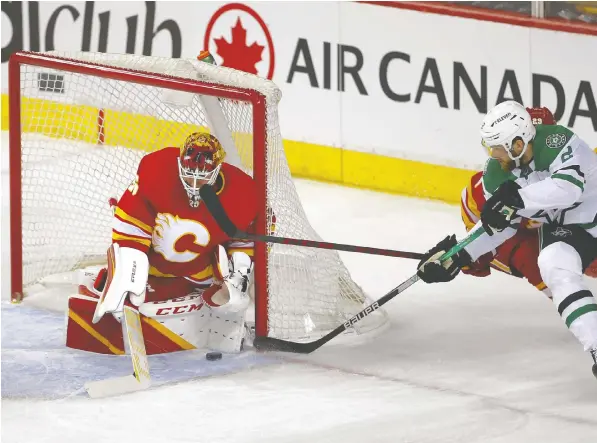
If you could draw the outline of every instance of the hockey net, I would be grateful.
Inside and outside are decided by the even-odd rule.
[[[27,292],[27,288],[54,274],[67,272],[103,261],[111,238],[112,213],[108,204],[109,198],[119,198],[135,176],[139,161],[145,154],[169,146],[179,146],[190,133],[199,129],[210,131],[220,139],[227,153],[227,160],[254,177],[263,195],[257,229],[262,234],[319,240],[318,236],[308,222],[290,174],[283,147],[276,108],[282,95],[274,83],[256,76],[193,59],[174,59],[143,56],[81,52],[53,53],[19,53],[12,57],[9,65],[11,185],[12,298]],[[287,339],[311,339],[328,332],[372,302],[353,281],[336,251],[272,244],[256,244],[254,283],[257,334]],[[356,332],[367,332],[386,323],[385,313],[379,312],[358,323]]]

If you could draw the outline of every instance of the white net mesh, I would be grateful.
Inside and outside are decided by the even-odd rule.
[[[49,275],[75,269],[90,263],[102,262],[111,237],[112,214],[108,204],[110,198],[119,197],[135,176],[139,160],[147,153],[169,146],[178,146],[192,131],[202,128],[212,131],[222,142],[227,153],[227,161],[240,167],[249,174],[253,174],[253,109],[251,103],[181,92],[133,82],[104,78],[101,67],[114,67],[192,80],[204,84],[217,84],[259,91],[266,99],[266,145],[262,148],[266,166],[267,205],[275,216],[275,228],[267,234],[289,237],[319,240],[318,236],[307,220],[293,183],[285,156],[278,122],[277,105],[282,95],[274,83],[252,75],[194,60],[93,53],[52,53],[53,56],[77,60],[99,67],[93,74],[42,68],[34,64],[21,64],[22,186],[22,227],[24,287]],[[267,267],[268,281],[267,291],[269,335],[280,338],[309,339],[331,330],[371,302],[354,282],[335,251],[297,247],[276,244],[269,247],[267,263],[255,263]],[[385,314],[378,312],[358,324],[360,333],[378,327],[385,322]]]

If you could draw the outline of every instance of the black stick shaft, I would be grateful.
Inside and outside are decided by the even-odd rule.
[[[222,230],[230,237],[236,239],[291,245],[324,249],[331,249],[336,250],[402,258],[415,259],[419,260],[423,258],[423,254],[418,253],[378,248],[310,240],[264,235],[252,234],[239,230],[230,219],[223,208],[215,192],[211,186],[203,186],[200,190],[201,197],[210,212]]]

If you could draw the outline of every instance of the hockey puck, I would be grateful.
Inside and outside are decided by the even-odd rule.
[[[208,352],[205,357],[206,357],[206,359],[210,361],[214,361],[222,359],[222,353],[220,352]]]

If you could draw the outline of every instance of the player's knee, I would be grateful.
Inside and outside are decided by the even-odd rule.
[[[581,258],[577,251],[571,246],[562,242],[556,242],[546,247],[539,253],[538,262],[539,269],[544,282],[549,287],[554,287],[561,284],[574,281],[582,278],[582,265]]]

